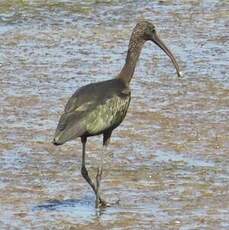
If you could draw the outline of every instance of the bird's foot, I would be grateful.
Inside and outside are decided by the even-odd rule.
[[[110,204],[104,200],[102,199],[101,198],[98,206],[99,208],[103,208],[110,207]]]
[[[98,205],[98,208],[103,208],[110,207],[115,205],[119,205],[120,201],[120,199],[116,200],[118,201],[112,202],[110,203],[109,201],[109,203],[102,199],[100,199],[100,201]]]

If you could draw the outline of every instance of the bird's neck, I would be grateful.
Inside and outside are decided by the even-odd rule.
[[[130,82],[133,76],[137,62],[139,58],[143,45],[145,41],[141,39],[138,39],[134,37],[134,34],[132,34],[129,44],[128,49],[126,60],[126,61],[119,75],[118,74],[118,78],[122,80],[128,85]]]

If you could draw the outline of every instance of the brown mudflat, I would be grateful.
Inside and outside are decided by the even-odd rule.
[[[1,46],[0,65],[0,204],[0,223],[1,229],[17,228],[22,229],[49,229],[58,225],[62,229],[113,229],[153,229],[187,229],[227,229],[229,216],[227,203],[229,174],[228,169],[229,129],[228,118],[229,98],[226,48],[228,44],[226,25],[226,1],[190,1],[177,4],[169,1],[157,1],[153,3],[143,3],[137,8],[136,4],[117,1],[106,1],[95,3],[88,1],[84,5],[78,1],[28,3],[27,1],[3,1],[0,7],[0,42]],[[58,118],[69,96],[79,87],[86,84],[111,78],[117,74],[124,62],[129,36],[139,14],[154,22],[162,38],[175,54],[184,73],[184,79],[178,80],[169,59],[155,46],[150,43],[145,46],[131,84],[133,96],[127,116],[123,123],[113,134],[108,154],[105,159],[104,176],[102,186],[103,196],[112,203],[120,198],[120,205],[114,205],[99,212],[94,210],[94,197],[89,187],[80,175],[81,155],[81,141],[72,142],[58,148],[53,147],[51,142]],[[97,160],[97,152],[101,150],[102,139],[95,137],[88,142],[88,154],[87,165],[91,174],[96,174]]]

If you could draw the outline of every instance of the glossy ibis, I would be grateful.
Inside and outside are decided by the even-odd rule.
[[[103,146],[107,146],[109,142],[113,130],[118,127],[125,117],[128,109],[131,97],[131,91],[129,85],[133,75],[142,47],[146,41],[152,41],[156,44],[168,55],[175,67],[178,75],[180,77],[179,67],[173,55],[170,51],[160,39],[157,34],[154,25],[150,22],[144,20],[137,23],[137,24],[133,30],[129,43],[127,55],[125,63],[121,71],[116,78],[110,80],[89,84],[78,89],[72,96],[67,103],[64,112],[60,118],[55,134],[53,142],[56,145],[60,145],[70,140],[80,137],[82,144],[82,164],[81,171],[82,175],[89,184],[95,193],[96,197],[96,207],[102,206],[106,206],[106,202],[100,197],[100,184],[103,168],[103,152],[102,150],[100,164],[97,171],[96,179],[96,183],[94,183],[89,176],[85,164],[85,157],[87,137],[97,135],[103,134]]]

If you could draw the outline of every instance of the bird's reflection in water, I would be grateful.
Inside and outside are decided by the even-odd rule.
[[[95,202],[93,197],[87,197],[89,196],[78,199],[73,199],[57,200],[59,199],[48,200],[41,204],[37,205],[33,207],[33,211],[52,212],[62,212],[65,216],[67,212],[67,215],[77,217],[84,218],[88,220],[93,219],[99,218],[103,215],[110,211],[108,210],[116,208],[114,207],[95,208]]]

